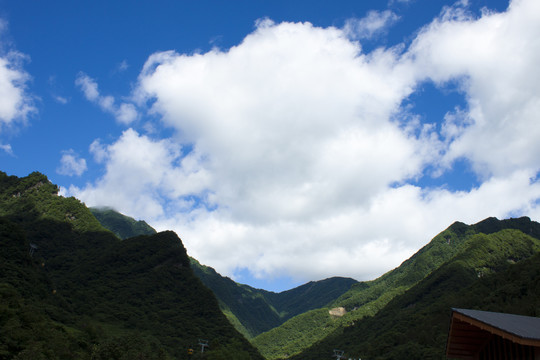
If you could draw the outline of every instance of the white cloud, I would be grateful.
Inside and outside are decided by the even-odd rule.
[[[81,72],[76,78],[75,83],[83,92],[87,100],[92,101],[97,101],[100,96],[97,83],[91,78],[87,75]]]
[[[59,103],[63,105],[67,104],[69,100],[65,97],[64,97],[57,95],[52,95],[54,100]]]
[[[71,176],[80,176],[87,170],[87,166],[85,158],[80,158],[78,154],[72,149],[65,151],[63,151],[62,156],[60,161],[60,165],[57,169],[57,173],[62,175]]]
[[[30,80],[30,76],[23,70],[22,63],[29,58],[24,55],[15,51],[11,51],[0,58],[0,125],[10,125],[17,121],[25,122],[29,114],[37,111],[33,105],[33,99],[26,91],[26,83]]]
[[[345,33],[352,39],[370,39],[384,32],[392,25],[399,20],[399,16],[390,10],[380,11],[371,10],[365,17],[360,19],[354,18],[347,20],[344,27]]]
[[[95,161],[99,163],[102,163],[107,159],[108,155],[106,147],[102,145],[100,139],[95,139],[91,144],[89,148],[89,150],[94,156]]]
[[[89,186],[83,189],[72,187],[66,190],[70,194],[76,194],[90,206],[94,206],[106,204],[125,213],[134,214],[141,218],[148,219],[154,219],[164,215],[166,209],[163,204],[168,198],[177,202],[171,205],[176,210],[182,210],[187,203],[187,199],[194,194],[200,194],[207,186],[207,177],[204,170],[194,166],[199,164],[196,153],[183,154],[180,146],[168,140],[154,140],[146,136],[140,135],[132,129],[127,129],[116,143],[106,146],[97,140],[91,144],[90,149],[98,162],[106,161],[106,175],[93,186]]]
[[[472,223],[489,216],[504,217],[517,214],[539,214],[540,183],[535,178],[540,169],[538,133],[540,127],[536,125],[540,90],[535,64],[539,63],[540,12],[536,1],[514,1],[506,14],[486,13],[476,20],[459,7],[445,9],[440,18],[424,28],[407,50],[380,49],[365,55],[344,29],[315,27],[308,23],[273,23],[267,19],[258,23],[257,29],[235,48],[191,55],[163,52],[151,55],[140,74],[137,94],[140,104],[149,99],[152,114],[161,116],[165,125],[177,130],[171,139],[153,139],[129,129],[110,146],[95,141],[90,149],[98,161],[105,162],[106,174],[94,184],[81,189],[73,187],[67,191],[91,205],[109,205],[137,218],[144,218],[157,228],[177,230],[191,255],[229,276],[242,266],[261,276],[291,275],[305,281],[339,274],[368,280],[398,265],[437,233],[456,220]],[[421,125],[414,116],[403,117],[401,105],[424,80],[441,84],[458,80],[469,107],[447,114],[443,126]],[[483,183],[470,191],[451,191],[445,188],[420,188],[409,183],[434,168],[449,169],[458,157],[470,161]]]
[[[13,129],[17,123],[25,125],[30,115],[37,112],[34,103],[35,97],[28,92],[27,86],[31,79],[30,75],[24,70],[23,65],[31,60],[28,56],[13,49],[6,51],[6,45],[3,38],[0,42],[0,73],[0,134],[5,129]],[[10,144],[4,144],[0,143],[0,150],[14,157],[13,149]],[[0,19],[0,36],[4,36],[8,27],[8,22],[4,19]]]
[[[0,144],[0,149],[7,153],[8,154],[14,156],[12,148],[10,144]]]
[[[116,117],[119,122],[125,124],[129,124],[136,120],[138,116],[138,114],[136,108],[133,104],[126,103],[122,103],[116,111]]]
[[[129,125],[138,118],[138,113],[135,106],[129,103],[121,103],[118,107],[113,96],[104,96],[100,94],[97,82],[86,74],[80,71],[75,81],[76,86],[78,86],[85,95],[86,99],[97,104],[102,110],[115,116],[116,120],[122,124]]]
[[[423,29],[409,51],[422,75],[441,83],[453,79],[461,79],[463,89],[467,94],[469,107],[466,131],[461,129],[460,134],[450,145],[444,161],[450,162],[457,158],[465,157],[471,160],[476,170],[486,178],[492,175],[502,176],[522,168],[540,169],[540,142],[536,141],[540,135],[537,116],[540,111],[540,73],[536,70],[540,59],[540,44],[537,39],[540,35],[540,2],[521,0],[511,2],[508,12],[497,14],[488,13],[476,20],[461,16],[446,16],[453,9],[448,9],[443,17]],[[452,117],[447,125],[452,126]]]
[[[341,210],[312,221],[284,220],[276,222],[257,223],[236,221],[227,211],[202,212],[195,214],[180,214],[174,219],[152,223],[162,229],[172,228],[179,232],[191,255],[214,266],[224,274],[233,275],[237,266],[245,266],[259,276],[272,276],[289,275],[301,280],[320,279],[330,276],[350,276],[365,280],[372,279],[397,266],[415,252],[436,234],[457,220],[472,224],[489,216],[506,217],[512,211],[522,214],[532,214],[538,211],[530,200],[540,198],[540,184],[530,184],[529,173],[521,172],[507,179],[493,179],[470,192],[452,192],[442,189],[426,191],[411,185],[387,189],[375,195],[366,203],[345,207]]]
[[[144,67],[155,71],[144,71],[141,77],[141,89],[156,100],[153,110],[163,115],[166,122],[175,128],[203,154],[209,154],[207,165],[216,178],[227,180],[218,182],[214,191],[219,203],[231,208],[238,217],[261,221],[318,216],[342,206],[342,202],[364,202],[371,192],[376,192],[393,182],[401,181],[417,174],[423,161],[414,156],[419,147],[416,141],[409,139],[388,119],[403,97],[409,93],[411,78],[407,69],[396,66],[396,55],[392,51],[380,52],[368,57],[359,54],[359,49],[337,29],[318,29],[309,24],[289,24],[271,25],[264,23],[239,46],[227,52],[216,51],[191,57],[169,53],[161,53],[151,57]]]

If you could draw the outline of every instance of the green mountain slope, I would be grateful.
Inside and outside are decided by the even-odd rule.
[[[373,359],[399,359],[404,358],[445,359],[445,347],[450,318],[451,307],[469,308],[512,313],[533,316],[540,316],[540,241],[516,229],[507,229],[485,235],[481,233],[470,237],[464,245],[464,250],[445,263],[420,282],[401,295],[397,296],[373,317],[367,317],[346,328],[337,331],[314,346],[294,358],[299,359],[318,359],[330,356],[335,348],[345,350],[346,356]]]
[[[196,347],[200,338],[209,340],[210,347],[205,353],[205,359],[263,359],[241,334],[237,332],[222,313],[214,296],[193,273],[185,249],[176,234],[169,232],[120,240],[112,233],[104,229],[86,207],[76,199],[57,196],[56,187],[43,175],[36,173],[21,179],[0,173],[0,342],[0,359],[168,359],[185,357],[190,347]],[[35,250],[31,254],[31,243]]]
[[[500,221],[494,218],[489,218],[479,223],[471,226],[457,222],[438,235],[429,243],[397,268],[372,281],[358,283],[334,302],[330,304],[328,308],[302,314],[279,327],[255,337],[252,342],[266,358],[273,359],[287,358],[291,355],[299,353],[316,342],[320,341],[330,333],[348,326],[367,316],[373,316],[395,297],[402,294],[437,269],[447,261],[467,248],[470,238],[482,232],[490,234],[502,229],[516,229],[539,238],[540,234],[540,224],[533,222],[528,218],[512,219]],[[332,317],[328,311],[334,307],[344,307],[348,313],[341,317]],[[303,322],[310,323],[310,327],[302,326]],[[296,329],[302,329],[300,333]]]
[[[451,307],[475,308],[540,316],[540,297],[539,254],[540,224],[525,218],[502,220],[490,218],[472,226],[457,222],[440,234],[399,267],[372,281],[357,283],[349,278],[341,284],[332,283],[336,278],[307,284],[290,291],[276,294],[236,283],[191,258],[193,270],[204,283],[216,293],[222,310],[236,327],[248,337],[259,334],[252,341],[267,359],[289,358],[314,359],[331,357],[334,348],[345,349],[347,356],[378,359],[410,358],[443,359]],[[334,307],[343,307],[346,311],[345,316],[331,316],[329,310]]]
[[[32,216],[38,219],[43,220],[48,219],[71,224],[76,231],[105,231],[105,229],[84,205],[78,200],[73,197],[67,198],[57,196],[59,188],[50,182],[46,176],[38,172],[34,172],[23,178],[19,178],[15,176],[9,176],[0,170],[0,216],[9,216],[14,219],[19,219]]]
[[[292,289],[279,293],[270,292],[266,296],[274,307],[279,311],[283,320],[287,320],[297,315],[313,309],[317,309],[327,305],[334,301],[349,290],[353,285],[359,283],[355,280],[350,278],[336,277],[332,277],[327,279],[316,281],[312,281]]]
[[[265,291],[256,289],[246,285],[239,284],[227,277],[223,277],[212,268],[201,264],[192,258],[192,267],[194,272],[207,287],[211,289],[219,300],[221,309],[235,327],[247,337],[251,338],[255,335],[281,324],[279,313],[268,301],[265,296]]]
[[[205,285],[213,291],[219,301],[220,308],[237,330],[249,338],[253,337],[280,325],[290,318],[307,311],[325,306],[350,289],[358,281],[348,278],[336,277],[319,281],[311,282],[290,290],[279,293],[271,292],[236,283],[232,279],[222,276],[212,268],[201,264],[191,257],[191,266],[196,276],[200,278]],[[107,208],[90,208],[92,212],[103,226],[122,238],[156,232],[143,221],[137,221],[129,217]]]
[[[220,302],[220,306],[233,324],[249,338],[262,333],[280,325],[292,317],[310,310],[322,307],[333,301],[350,288],[357,281],[352,279],[336,277],[308,283],[293,289],[278,293],[253,288],[247,285],[239,284],[228,278],[220,275],[212,268],[199,264],[196,260],[192,260],[194,272],[216,295]]]
[[[156,231],[144,221],[140,220],[138,221],[130,217],[124,215],[110,208],[102,207],[98,208],[94,207],[89,209],[103,227],[111,231],[121,239],[125,239],[141,235],[151,235],[156,233]]]

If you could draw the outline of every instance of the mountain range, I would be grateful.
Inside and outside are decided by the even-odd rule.
[[[221,311],[214,295],[193,273],[186,251],[177,235],[169,231],[133,237],[122,240],[112,232],[104,228],[86,206],[76,199],[57,196],[58,188],[49,182],[45,175],[34,173],[21,179],[0,172],[0,337],[0,359],[171,359],[186,358],[191,350],[199,358],[203,353],[206,359],[262,359],[261,355],[230,323]]]
[[[346,349],[351,356],[363,354],[362,358],[399,359],[408,358],[443,359],[450,309],[456,306],[503,311],[532,316],[539,315],[540,276],[532,270],[539,265],[540,224],[525,217],[502,220],[489,218],[472,225],[456,222],[436,236],[430,242],[397,268],[372,281],[358,282],[351,279],[335,278],[309,283],[292,290],[277,294],[239,284],[192,259],[193,271],[217,295],[222,310],[230,320],[259,350],[267,359],[285,359],[291,357],[299,359],[318,359],[328,357],[336,346]],[[510,307],[505,301],[492,304],[480,301],[476,292],[490,291],[489,299],[498,298],[497,293],[515,289],[514,280],[521,282],[522,295],[514,294],[513,300],[519,304],[528,303],[526,307],[516,306]],[[289,316],[276,317],[285,308],[272,301],[277,298],[287,299],[300,305],[297,309],[289,308]],[[379,339],[400,339],[391,350],[384,347]],[[415,324],[406,336],[395,336],[398,328]],[[371,332],[373,322],[386,324],[380,332]],[[528,277],[514,278],[517,269],[528,268],[520,273],[533,274]],[[417,328],[424,323],[432,325],[429,331]],[[429,299],[411,303],[410,296]],[[463,295],[455,296],[453,290],[457,287]],[[485,286],[486,281],[496,282],[497,286]],[[302,305],[305,301],[312,301],[312,307]],[[463,278],[463,273],[468,273],[471,278]],[[416,320],[418,312],[423,315]]]
[[[257,289],[247,285],[238,283],[227,277],[222,276],[212,268],[201,264],[195,259],[190,257],[191,265],[194,274],[209,288],[213,291],[219,302],[222,311],[236,328],[249,339],[283,324],[286,320],[310,310],[321,308],[337,298],[350,289],[357,281],[350,278],[335,277],[319,281],[313,281],[293,289],[278,293]],[[89,208],[104,227],[123,239],[140,234],[150,234],[157,232],[145,222],[132,219],[109,208]]]
[[[473,225],[456,222],[436,236],[408,260],[377,279],[362,282],[338,277],[308,283],[285,292],[275,293],[240,284],[191,258],[175,233],[168,231],[158,233],[143,221],[137,221],[108,208],[88,208],[77,199],[58,196],[58,188],[39,172],[20,179],[0,172],[0,239],[2,248],[0,271],[0,359],[130,359],[134,358],[151,359],[186,358],[188,349],[197,349],[192,358],[202,357],[199,342],[209,341],[203,357],[210,359],[330,359],[336,348],[348,358],[377,359],[443,359],[452,306],[533,316],[540,316],[540,224],[526,217],[503,220],[490,218]]]

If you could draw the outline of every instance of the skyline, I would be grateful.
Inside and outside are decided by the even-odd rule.
[[[398,266],[453,222],[475,223],[493,215],[500,218],[523,216],[540,219],[539,144],[540,75],[536,68],[540,58],[540,5],[533,0],[501,1],[449,1],[403,0],[330,3],[326,1],[271,1],[223,3],[215,1],[190,2],[144,1],[133,7],[126,2],[72,3],[64,0],[48,4],[25,0],[18,2],[0,1],[0,94],[0,169],[10,175],[24,176],[33,171],[44,172],[65,196],[75,196],[90,206],[108,206],[162,230],[175,230],[192,257],[241,283],[277,292],[335,275],[369,281]]]

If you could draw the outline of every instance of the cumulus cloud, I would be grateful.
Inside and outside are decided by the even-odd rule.
[[[101,144],[101,140],[99,139],[95,139],[91,144],[89,148],[90,154],[91,152],[94,156],[95,161],[99,163],[102,163],[107,159],[108,155],[107,150],[105,146]]]
[[[31,77],[23,68],[24,63],[29,62],[29,57],[15,50],[0,53],[0,133],[6,129],[12,128],[17,124],[25,124],[32,113],[38,112],[34,105],[34,97],[27,91],[27,84],[31,81]],[[11,156],[15,156],[11,144],[4,144],[0,142],[0,150]],[[7,30],[8,24],[4,19],[0,19],[0,35],[4,35],[4,32]],[[4,44],[0,43],[3,47]]]
[[[33,102],[32,96],[27,93],[26,86],[31,77],[23,69],[21,64],[29,58],[18,51],[12,51],[0,57],[0,125],[10,125],[17,121],[24,122],[27,118],[29,114],[36,111]]]
[[[344,31],[351,39],[370,39],[384,32],[392,25],[399,20],[399,16],[390,10],[380,11],[371,10],[364,18],[359,19],[355,18],[347,20],[344,27]]]
[[[423,75],[439,83],[460,78],[462,86],[468,97],[467,129],[460,129],[460,135],[450,144],[444,160],[449,163],[462,156],[471,160],[477,172],[487,179],[490,175],[502,176],[523,168],[540,169],[540,159],[536,156],[540,151],[540,143],[536,140],[540,134],[540,128],[537,124],[537,115],[540,110],[540,75],[536,68],[540,60],[540,44],[537,40],[540,30],[540,2],[521,0],[512,2],[506,13],[488,13],[477,21],[461,15],[447,15],[455,11],[451,8],[447,9],[442,17],[423,29],[412,45],[409,54]],[[454,118],[450,117],[447,126],[452,127]]]
[[[135,106],[129,103],[122,103],[117,106],[114,97],[101,95],[99,91],[97,82],[86,74],[80,71],[75,81],[76,86],[78,86],[83,93],[86,99],[97,104],[102,110],[115,116],[117,121],[123,124],[128,125],[137,119],[138,113]]]
[[[150,55],[142,71],[135,94],[141,103],[151,102],[151,113],[177,132],[170,139],[154,139],[130,129],[112,144],[93,143],[91,150],[97,160],[105,163],[106,174],[94,184],[66,190],[92,205],[110,205],[132,216],[144,218],[157,228],[177,230],[192,255],[230,277],[241,266],[260,276],[295,276],[302,281],[337,275],[370,279],[396,266],[456,219],[470,223],[492,216],[539,214],[540,185],[536,175],[540,169],[536,120],[540,92],[536,66],[539,60],[540,6],[535,0],[514,1],[506,13],[483,13],[479,19],[469,15],[463,5],[445,9],[441,16],[421,30],[409,48],[378,49],[365,55],[346,29],[319,28],[307,23],[274,23],[264,19],[240,44],[225,51],[215,49],[203,54],[181,54],[171,51]],[[426,80],[437,84],[458,83],[468,105],[447,114],[442,125],[422,124],[404,112],[401,105]],[[482,184],[468,191],[456,191],[446,188],[422,188],[413,184],[430,169],[449,170],[457,159],[468,159]]]
[[[87,164],[85,158],[80,158],[78,154],[72,149],[64,151],[60,160],[60,164],[57,169],[57,173],[62,175],[71,176],[79,176],[83,174],[87,169]]]
[[[97,140],[91,144],[90,149],[98,162],[106,162],[106,175],[93,186],[89,186],[83,189],[72,187],[66,190],[70,194],[76,194],[90,206],[106,204],[125,213],[135,214],[139,217],[147,219],[154,219],[164,216],[166,211],[183,211],[189,204],[189,198],[195,194],[200,194],[207,186],[208,179],[205,170],[199,167],[200,163],[196,153],[183,154],[181,146],[169,140],[156,140],[140,134],[132,129],[127,129],[114,144],[106,145]],[[163,205],[168,199],[176,201],[168,207]]]

